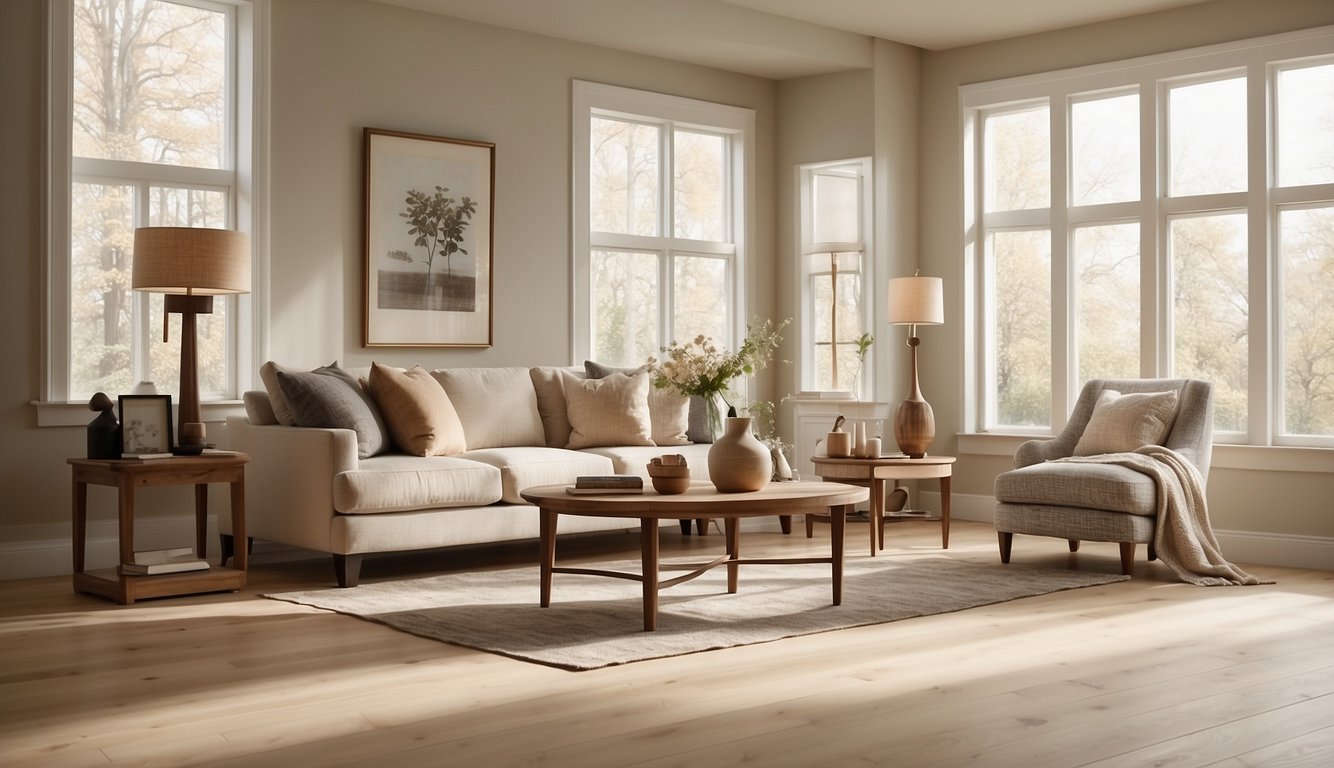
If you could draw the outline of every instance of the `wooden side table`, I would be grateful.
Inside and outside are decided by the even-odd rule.
[[[120,563],[132,562],[134,554],[135,489],[146,486],[195,485],[196,557],[206,557],[207,499],[208,483],[230,483],[232,526],[234,535],[244,540],[244,467],[250,458],[245,454],[232,454],[147,460],[113,460],[69,459],[73,472],[73,584],[75,591],[107,597],[123,604],[134,603],[136,599],[239,590],[246,584],[247,548],[239,547],[233,568],[214,566],[206,570],[147,576],[121,573],[119,568],[85,571],[87,523],[87,486],[91,484],[115,487],[118,492],[118,534]]]
[[[929,456],[918,459],[912,459],[901,456],[866,458],[846,458],[812,457],[812,462],[818,475],[824,480],[871,486],[870,503],[871,507],[870,542],[872,556],[884,548],[885,490],[886,481],[890,479],[898,480],[939,479],[941,492],[941,524],[942,548],[948,549],[950,518],[950,484],[955,456]],[[813,536],[813,518],[808,515],[806,519],[807,537]],[[888,517],[900,517],[908,519],[921,519],[917,516],[889,513]]]

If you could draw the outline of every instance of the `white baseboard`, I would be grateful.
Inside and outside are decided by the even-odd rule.
[[[1334,570],[1334,538],[1215,528],[1214,533],[1222,550],[1230,561],[1242,564],[1266,565],[1327,570]],[[992,523],[995,500],[991,496],[951,494],[951,518]],[[923,492],[919,494],[925,506],[939,510],[939,492]]]

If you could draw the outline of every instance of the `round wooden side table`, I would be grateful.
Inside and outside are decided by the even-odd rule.
[[[810,458],[822,480],[870,486],[871,523],[869,527],[871,552],[873,556],[884,547],[884,523],[887,516],[921,520],[921,516],[884,511],[886,480],[902,480],[939,479],[941,495],[941,532],[942,548],[948,549],[950,518],[950,484],[955,456],[930,455],[917,459],[897,455],[871,458],[845,458],[815,457]],[[809,514],[806,518],[807,538],[813,536],[813,519]]]

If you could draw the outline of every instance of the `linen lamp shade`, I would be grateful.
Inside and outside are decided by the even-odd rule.
[[[888,322],[892,325],[935,325],[944,323],[943,292],[943,282],[941,278],[914,276],[889,280],[888,307]]]
[[[182,227],[144,227],[135,230],[132,284],[134,290],[167,294],[210,295],[245,293],[250,291],[250,249],[246,234],[230,230]]]

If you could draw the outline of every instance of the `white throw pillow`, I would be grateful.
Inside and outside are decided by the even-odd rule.
[[[617,373],[598,379],[580,378],[566,371],[561,371],[561,378],[564,389],[571,432],[567,448],[574,449],[603,446],[654,446],[648,407],[649,378],[647,372],[639,372],[633,375]]]
[[[1166,436],[1174,420],[1178,400],[1176,391],[1122,394],[1114,389],[1100,392],[1089,421],[1075,448],[1074,455],[1082,456],[1133,451],[1146,445],[1159,445]]]

